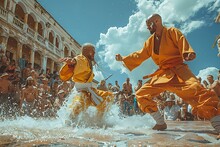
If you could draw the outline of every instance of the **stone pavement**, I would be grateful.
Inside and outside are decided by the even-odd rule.
[[[203,147],[212,146],[220,146],[220,139],[219,142],[216,138],[218,134],[215,132],[208,121],[171,121],[167,123],[169,128],[165,131],[155,131],[148,129],[134,130],[136,129],[125,129],[109,131],[109,135],[108,133],[101,134],[98,130],[94,130],[90,133],[83,133],[76,137],[68,136],[69,133],[71,133],[69,129],[63,130],[54,130],[46,133],[53,134],[48,137],[41,137],[42,130],[32,130],[32,135],[35,135],[35,137],[30,139],[27,134],[27,138],[22,138],[17,135],[8,133],[0,130],[0,146],[18,146],[27,147],[31,146],[44,147],[48,146],[63,147],[80,146],[99,147],[106,146],[128,147],[157,146],[168,146],[166,147],[175,146],[205,146]],[[59,132],[62,132],[62,134],[67,134],[64,136],[54,136],[52,135]],[[25,132],[21,132],[21,134]],[[19,132],[16,133],[19,134]],[[0,128],[1,129],[5,128]]]

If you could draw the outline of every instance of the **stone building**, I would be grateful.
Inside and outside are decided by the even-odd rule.
[[[37,68],[42,68],[45,72],[48,68],[52,74],[53,71],[58,71],[60,67],[58,60],[59,58],[69,56],[73,56],[77,55],[81,53],[80,49],[81,45],[69,34],[58,23],[36,0],[0,0],[0,51],[8,54],[11,58],[16,60],[20,67],[23,68],[24,61],[32,63],[32,67]]]

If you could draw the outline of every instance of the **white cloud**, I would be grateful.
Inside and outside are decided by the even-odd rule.
[[[94,79],[97,79],[95,80],[100,81],[104,79],[104,77],[101,71],[96,68],[94,68],[93,71],[95,75]],[[96,66],[95,65],[95,67],[96,67]]]
[[[207,81],[207,76],[209,75],[213,75],[215,81],[216,79],[217,81],[218,73],[219,69],[215,67],[208,67],[208,68],[200,70],[198,75],[196,76],[201,77],[202,81],[205,80]]]
[[[163,23],[167,26],[173,26],[178,23],[181,24],[181,30],[185,33],[189,33],[194,30],[204,25],[206,25],[202,18],[193,18],[197,12],[204,8],[208,11],[211,11],[217,9],[220,0],[185,0],[162,0],[158,1],[152,0],[136,0],[137,6],[137,10],[134,14],[129,17],[129,22],[126,26],[122,27],[110,27],[106,34],[100,34],[100,39],[97,44],[98,47],[103,48],[98,53],[102,63],[103,62],[107,64],[111,70],[115,71],[119,71],[127,74],[131,78],[131,82],[140,79],[144,75],[151,73],[156,70],[157,67],[155,65],[151,60],[145,62],[135,70],[131,72],[127,70],[123,67],[121,63],[115,61],[115,56],[118,52],[123,56],[127,55],[142,48],[144,42],[150,35],[145,25],[145,21],[147,17],[154,13],[160,13],[163,19]]]
[[[181,28],[182,31],[185,35],[193,31],[194,30],[199,28],[203,26],[204,24],[205,26],[205,22],[203,21],[192,21],[188,23],[186,23],[181,27],[182,29]]]

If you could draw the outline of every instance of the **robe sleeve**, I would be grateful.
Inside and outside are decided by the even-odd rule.
[[[66,81],[70,80],[71,76],[72,77],[74,73],[74,67],[70,66],[69,66],[65,63],[61,68],[59,74],[60,78],[62,81]]]
[[[180,52],[180,53],[182,56],[183,58],[183,54],[188,53],[195,53],[193,49],[189,44],[187,40],[183,34],[176,28],[170,28],[169,30],[169,34],[171,38],[173,41],[173,42],[178,48]]]
[[[150,44],[149,38],[144,44],[143,48],[140,50],[136,52],[134,52],[127,56],[123,57],[123,65],[131,71],[135,68],[139,66],[140,64],[151,56],[151,50],[152,46]]]

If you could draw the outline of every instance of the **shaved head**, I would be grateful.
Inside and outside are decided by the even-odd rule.
[[[163,27],[162,23],[162,19],[160,15],[158,14],[153,14],[151,15],[147,18],[146,23],[147,27],[151,34],[155,33],[158,28],[161,29],[159,28]]]
[[[162,21],[161,16],[158,14],[153,14],[151,15],[150,15],[146,21],[146,22],[151,21],[159,20]]]

